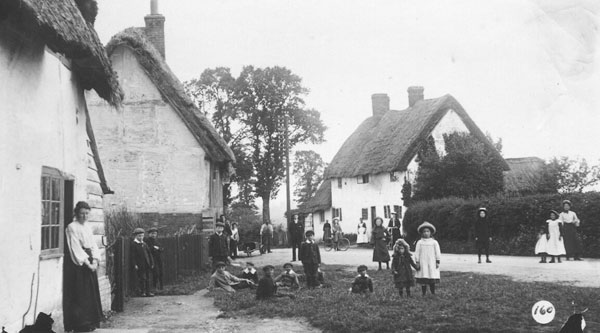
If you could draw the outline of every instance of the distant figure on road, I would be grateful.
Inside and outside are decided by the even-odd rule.
[[[487,209],[483,207],[478,209],[478,214],[477,219],[475,223],[475,236],[476,246],[478,253],[478,263],[481,263],[481,256],[482,252],[485,252],[486,258],[486,263],[491,263],[489,257],[490,243],[492,240],[490,229],[489,220],[487,214]]]
[[[296,254],[300,247],[303,240],[305,231],[304,224],[299,221],[298,215],[293,215],[293,221],[290,227],[290,232],[292,247],[292,261],[296,261]]]
[[[560,213],[559,220],[563,223],[564,233],[564,243],[566,251],[566,260],[568,261],[571,256],[577,261],[581,261],[582,247],[581,242],[577,233],[577,229],[580,225],[580,221],[577,216],[575,212],[571,211],[571,201],[567,200],[563,200],[563,212]]]
[[[368,243],[367,226],[362,217],[359,221],[357,228],[357,244],[364,244]]]
[[[325,241],[331,238],[331,225],[328,220],[326,220],[323,227],[323,241]]]
[[[231,227],[230,246],[230,256],[233,258],[237,258],[237,249],[240,237],[239,238],[239,233],[238,224],[235,222],[233,222]]]
[[[271,223],[269,222],[264,222],[260,230],[263,245],[265,246],[265,250],[269,253],[271,253],[271,242],[273,238],[273,227]]]
[[[389,265],[390,257],[387,246],[387,243],[389,239],[389,234],[383,226],[383,219],[380,217],[376,217],[374,222],[375,226],[372,231],[371,242],[374,246],[373,251],[373,261],[378,262],[379,266],[378,270],[382,270],[382,262],[386,262],[386,268],[389,269]]]
[[[401,238],[401,223],[397,216],[397,212],[391,212],[391,217],[388,224],[388,228],[390,233],[392,237],[392,244],[395,244],[397,240]]]
[[[338,251],[338,245],[339,241],[343,235],[343,231],[340,225],[340,222],[338,218],[334,218],[333,221],[332,231],[333,235],[333,239],[334,247],[335,251]]]

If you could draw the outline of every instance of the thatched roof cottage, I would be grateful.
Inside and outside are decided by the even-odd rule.
[[[106,157],[107,175],[116,190],[110,201],[117,205],[126,205],[129,210],[142,214],[146,223],[159,225],[166,232],[176,232],[180,230],[192,230],[211,229],[213,220],[223,211],[223,184],[228,181],[234,159],[233,153],[206,117],[200,113],[186,94],[182,84],[166,63],[164,41],[164,16],[158,14],[156,1],[152,1],[151,14],[145,17],[146,27],[126,29],[112,37],[106,49],[125,92],[123,107],[116,111],[110,111],[105,102],[98,100],[90,102],[90,109],[97,131],[100,153]],[[203,218],[207,224],[202,226]]]
[[[0,2],[0,135],[0,219],[2,221],[0,265],[2,272],[0,280],[0,324],[10,332],[18,332],[25,324],[32,324],[38,312],[52,313],[57,331],[62,331],[63,291],[63,263],[65,259],[64,229],[72,220],[74,202],[84,200],[92,206],[90,221],[97,242],[103,253],[103,195],[112,192],[106,183],[83,91],[93,89],[108,105],[118,106],[122,99],[122,92],[105,51],[93,27],[97,6],[94,0],[5,0]],[[104,309],[110,309],[110,286],[103,261],[98,275]]]
[[[402,189],[405,182],[414,182],[417,166],[417,153],[428,137],[432,137],[438,151],[444,152],[443,134],[455,132],[470,132],[495,151],[502,160],[501,156],[455,98],[450,95],[424,100],[423,87],[409,87],[409,108],[399,111],[391,110],[389,97],[385,94],[372,94],[372,116],[363,121],[344,143],[329,165],[325,173],[325,181],[331,189],[331,208],[321,206],[317,197],[307,203],[304,213],[318,213],[313,215],[314,227],[318,232],[328,215],[319,212],[331,212],[331,217],[341,217],[343,229],[347,232],[356,232],[356,226],[360,218],[371,222],[378,216],[389,218],[391,212],[397,212],[400,218],[403,213]],[[508,163],[503,166],[508,170]],[[371,223],[367,223],[370,231]]]

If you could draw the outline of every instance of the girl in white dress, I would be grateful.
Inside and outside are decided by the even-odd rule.
[[[538,240],[535,246],[535,254],[541,256],[541,261],[540,259],[539,263],[547,263],[546,259],[547,255],[546,249],[548,240],[547,239],[547,230],[546,226],[542,226],[544,227],[540,227],[540,229],[538,233]]]
[[[562,229],[563,225],[562,221],[558,219],[559,214],[556,211],[552,210],[550,214],[550,219],[546,221],[548,230],[546,238],[547,240],[546,250],[547,254],[551,256],[551,259],[549,263],[555,263],[555,256],[559,264],[561,261],[560,256],[566,254],[565,247],[563,241],[563,235]]]
[[[440,272],[439,268],[441,256],[441,252],[438,242],[431,237],[436,231],[435,227],[430,222],[424,222],[417,229],[422,238],[416,243],[415,260],[417,266],[416,281],[417,283],[421,284],[422,292],[423,296],[425,296],[428,284],[430,289],[431,294],[435,294],[435,284],[439,283],[440,279]]]
[[[368,237],[367,233],[366,224],[362,219],[359,219],[359,223],[357,229],[357,244],[363,244],[368,243]]]

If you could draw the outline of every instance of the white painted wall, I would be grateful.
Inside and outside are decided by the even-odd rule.
[[[50,259],[39,260],[41,244],[41,193],[40,182],[42,166],[57,168],[74,178],[74,201],[87,200],[88,196],[86,189],[88,172],[85,103],[82,89],[68,67],[55,55],[45,49],[43,43],[18,34],[4,24],[0,24],[0,135],[0,226],[0,265],[2,272],[0,279],[0,325],[4,325],[9,333],[21,330],[21,318],[27,311],[31,299],[31,305],[24,324],[34,323],[35,311],[52,312],[55,322],[55,330],[62,332],[62,285],[63,255]],[[101,277],[101,285],[107,282],[106,277]],[[110,293],[103,298],[110,300]]]
[[[117,204],[126,204],[130,209],[140,212],[177,213],[199,213],[210,207],[209,202],[210,163],[206,158],[206,154],[176,112],[162,100],[160,93],[146,74],[130,48],[126,46],[119,46],[111,56],[111,60],[125,94],[124,104],[121,110],[112,109],[92,92],[88,93],[89,106],[96,137],[106,176],[116,194],[110,196],[110,202]]]
[[[324,215],[324,219],[321,219],[321,215],[320,212],[315,212],[308,216],[307,219],[308,219],[312,218],[313,224],[313,230],[315,233],[315,239],[322,239],[323,235],[323,227],[326,219],[327,220],[328,220],[331,225],[333,219],[332,216],[332,210],[331,208],[323,211]]]
[[[442,135],[455,132],[468,132],[467,128],[456,112],[452,110],[448,110],[446,114],[440,121],[437,125],[432,132],[432,137],[435,139],[436,149],[441,156],[445,155],[445,143]]]

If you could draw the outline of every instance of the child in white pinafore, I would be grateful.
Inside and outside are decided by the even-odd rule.
[[[417,267],[416,278],[416,282],[421,284],[422,292],[423,296],[425,296],[428,284],[430,289],[431,294],[435,294],[435,284],[439,283],[440,279],[440,272],[439,268],[441,256],[441,252],[438,242],[431,237],[436,231],[435,227],[430,222],[424,222],[417,229],[422,238],[417,242],[415,252],[415,260]]]
[[[556,211],[552,210],[550,213],[550,219],[546,221],[548,233],[546,238],[547,240],[546,251],[549,256],[551,256],[551,259],[549,263],[554,263],[556,257],[559,264],[561,261],[560,256],[566,254],[565,247],[563,241],[563,225],[562,221],[558,219],[559,215]]]
[[[538,240],[535,246],[535,254],[541,256],[541,261],[540,259],[539,263],[546,263],[547,251],[546,253],[547,241],[548,243],[546,229],[545,227],[540,227],[539,231],[537,236]]]

